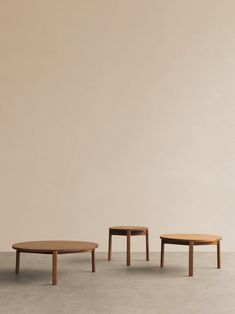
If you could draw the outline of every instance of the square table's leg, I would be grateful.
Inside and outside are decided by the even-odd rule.
[[[131,255],[130,250],[131,252],[131,242],[130,244],[131,236],[131,232],[129,229],[127,232],[127,266],[130,266]]]
[[[146,260],[149,261],[149,232],[150,231],[146,230]]]
[[[18,251],[16,251],[16,262],[15,273],[18,274],[19,273],[20,265],[20,252]]]
[[[95,256],[95,250],[92,250],[91,255],[92,253],[92,272],[95,272],[96,271]]]
[[[164,252],[165,244],[163,239],[161,239],[161,256],[160,267],[164,267]]]
[[[109,237],[108,252],[108,261],[111,261],[112,249],[112,233],[110,229],[109,231]]]
[[[189,276],[193,276],[193,253],[194,245],[194,241],[189,241]]]
[[[218,241],[217,246],[217,268],[221,268],[221,258],[220,245],[220,241]]]
[[[52,285],[57,285],[57,257],[58,253],[57,251],[53,251],[52,256]]]

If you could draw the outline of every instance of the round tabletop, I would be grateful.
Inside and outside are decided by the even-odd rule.
[[[51,241],[47,240],[49,241],[36,241],[24,242],[13,244],[12,248],[18,251],[25,252],[46,253],[50,253],[54,251],[56,251],[59,253],[71,253],[82,252],[91,251],[97,248],[98,244],[96,243],[80,241]]]
[[[218,235],[204,234],[164,234],[160,236],[161,239],[172,240],[185,241],[204,242],[214,242],[219,241],[223,238],[222,237]]]
[[[120,230],[124,230],[139,231],[143,231],[148,230],[148,227],[142,226],[112,226],[114,227],[110,227],[109,229]]]

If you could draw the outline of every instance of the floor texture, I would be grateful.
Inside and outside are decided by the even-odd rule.
[[[21,271],[19,275],[14,274],[15,253],[0,253],[0,314],[39,314],[107,313],[125,313],[184,314],[235,314],[235,253],[222,253],[222,270],[216,269],[216,254],[195,252],[194,277],[187,277],[188,253],[165,253],[165,269],[159,269],[159,253],[151,253],[149,262],[144,261],[144,253],[132,253],[132,267],[125,267],[125,253],[113,253],[113,261],[107,262],[105,253],[97,253],[97,273],[91,273],[91,267],[90,254],[86,253],[81,254],[61,255],[58,261],[58,286],[51,286],[51,255],[22,254],[21,261]]]

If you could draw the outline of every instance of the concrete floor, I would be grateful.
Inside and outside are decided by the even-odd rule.
[[[120,313],[188,314],[235,314],[235,253],[222,253],[222,270],[216,270],[216,254],[195,252],[195,276],[191,278],[187,276],[187,253],[166,253],[164,270],[159,268],[159,253],[150,254],[151,262],[144,261],[144,253],[132,253],[132,267],[125,267],[125,253],[113,253],[113,262],[106,262],[106,253],[97,253],[97,273],[91,273],[90,254],[75,254],[59,256],[58,271],[58,286],[51,286],[51,259],[50,255],[22,254],[21,263],[21,272],[18,276],[14,274],[15,253],[0,253],[0,314],[57,314],[64,313],[68,314],[79,313]]]

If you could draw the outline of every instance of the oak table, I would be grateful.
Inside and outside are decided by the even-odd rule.
[[[57,284],[57,255],[60,254],[76,253],[85,252],[91,252],[92,258],[92,272],[95,272],[95,250],[99,245],[96,243],[80,241],[32,241],[30,242],[24,242],[13,244],[12,248],[16,250],[16,262],[15,273],[18,274],[20,266],[20,253],[31,253],[48,254],[52,254],[52,284],[55,285]]]
[[[113,235],[126,236],[127,238],[127,251],[126,260],[127,266],[130,266],[131,262],[131,236],[135,236],[144,235],[146,238],[146,260],[149,261],[149,232],[148,227],[136,226],[115,226],[109,228],[109,234],[108,255],[108,261],[111,261],[112,249],[112,237]]]
[[[164,267],[164,245],[167,244],[188,245],[189,247],[189,276],[193,276],[193,254],[194,246],[197,245],[216,245],[217,247],[217,268],[221,268],[220,242],[222,239],[222,237],[218,235],[202,234],[165,234],[160,236],[161,240],[161,259],[160,263],[161,267]]]

